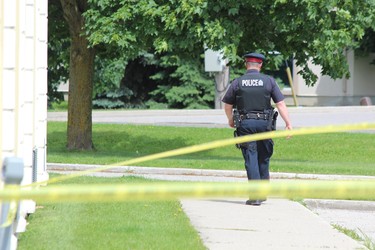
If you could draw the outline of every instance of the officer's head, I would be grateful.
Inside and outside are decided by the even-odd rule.
[[[264,55],[259,53],[248,53],[244,55],[245,62],[247,70],[248,69],[256,69],[260,70],[262,66],[262,65],[265,60],[266,59]]]

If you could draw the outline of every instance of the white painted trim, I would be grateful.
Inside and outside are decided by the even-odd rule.
[[[20,123],[19,125],[20,107],[20,99],[19,95],[20,91],[20,75],[19,77],[20,71],[20,62],[19,58],[20,40],[20,31],[19,27],[20,23],[19,18],[20,13],[19,8],[20,8],[19,3],[19,1],[16,1],[16,21],[14,29],[15,29],[16,44],[15,59],[15,66],[14,70],[15,76],[15,105],[14,109],[15,117],[14,115],[15,131],[14,137],[15,145],[14,152],[16,157],[17,156],[22,157],[22,155],[20,155],[20,150],[19,141],[20,137],[19,134],[20,130],[19,132]]]
[[[3,55],[4,57],[3,50],[3,45],[4,45],[3,41],[4,37],[3,35],[4,23],[4,19],[3,21],[4,16],[3,11],[4,13],[4,6],[3,8],[4,2],[0,0],[0,120],[3,121]],[[3,161],[3,142],[4,138],[3,131],[3,126],[1,121],[0,124],[0,155],[1,165]]]

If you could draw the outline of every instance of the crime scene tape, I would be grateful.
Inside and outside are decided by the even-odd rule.
[[[112,185],[53,185],[36,189],[0,190],[0,200],[18,200],[31,199],[37,202],[67,202],[102,202],[139,201],[143,200],[152,201],[187,198],[200,198],[250,196],[255,199],[267,197],[296,198],[345,199],[362,200],[375,199],[375,181],[325,181],[287,180],[281,181],[256,181],[236,183],[234,182],[216,182],[212,183],[183,182],[135,183]]]
[[[181,155],[188,154],[211,149],[252,141],[264,140],[265,139],[304,135],[328,133],[351,131],[360,130],[375,129],[375,123],[361,123],[357,124],[354,124],[316,127],[304,128],[293,130],[273,131],[226,139],[211,142],[197,145],[190,146],[145,156],[121,162],[111,164],[73,174],[56,177],[43,182],[36,182],[22,187],[36,187],[36,186],[54,183],[81,176],[110,169],[115,166],[127,166],[142,162],[164,158]]]
[[[0,229],[3,228],[10,226],[14,221],[17,215],[18,203],[15,199],[10,199],[9,202],[8,206],[2,206],[2,209],[4,209],[8,211],[7,215],[5,219],[1,225],[0,224]],[[11,193],[20,189],[20,186],[16,185],[8,184],[4,186],[4,189]],[[1,197],[0,200],[1,201],[2,201]]]
[[[9,206],[8,211],[9,211],[7,215],[6,219],[4,223],[0,225],[0,228],[4,228],[9,226],[13,223],[15,219],[17,214],[18,204],[14,199],[12,199]],[[0,199],[1,201],[1,197]]]

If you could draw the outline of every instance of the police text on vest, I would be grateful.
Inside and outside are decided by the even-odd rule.
[[[263,81],[260,79],[245,79],[247,80],[242,80],[242,86],[250,87],[255,86],[263,86]]]

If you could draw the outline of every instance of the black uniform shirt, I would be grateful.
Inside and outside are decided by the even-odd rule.
[[[234,79],[236,80],[233,80],[228,89],[225,95],[221,101],[227,104],[234,105],[236,104],[236,93],[239,88],[239,83],[238,79]],[[276,103],[277,103],[284,100],[284,97],[274,79],[275,78],[270,77],[271,81],[271,85],[267,85],[269,92],[270,90],[272,100]],[[246,74],[250,74],[259,73],[257,70],[253,69],[247,71]]]

